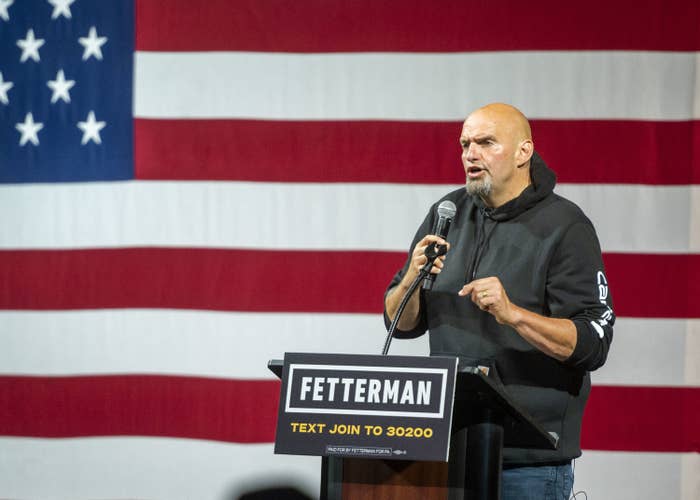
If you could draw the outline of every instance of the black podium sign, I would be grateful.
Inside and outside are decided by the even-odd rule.
[[[457,358],[295,353],[287,353],[284,360],[277,430],[274,453],[328,456],[414,460],[447,461],[448,457],[457,364]]]

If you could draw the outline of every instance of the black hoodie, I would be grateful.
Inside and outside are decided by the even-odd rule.
[[[576,205],[554,193],[555,175],[535,152],[531,162],[531,184],[518,197],[495,209],[487,208],[479,198],[468,195],[464,188],[449,193],[433,206],[414,238],[406,265],[394,277],[388,289],[398,285],[406,270],[414,247],[433,228],[436,206],[444,200],[452,200],[458,208],[447,239],[451,246],[442,271],[436,278],[432,291],[421,291],[421,314],[418,326],[409,332],[397,332],[397,337],[414,338],[430,330],[430,355],[457,355],[466,366],[479,364],[493,367],[509,393],[545,430],[558,433],[560,439],[557,451],[508,448],[504,451],[504,464],[511,465],[560,462],[580,456],[580,432],[583,410],[590,391],[589,371],[594,370],[605,362],[612,337],[613,313],[598,240],[591,222]],[[498,324],[492,315],[477,308],[469,298],[456,295],[463,285],[473,280],[492,276],[499,278],[512,303],[544,316],[572,319],[577,329],[577,344],[570,358],[562,362],[549,357],[527,342],[510,327]]]

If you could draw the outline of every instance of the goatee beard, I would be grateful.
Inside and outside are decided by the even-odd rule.
[[[467,179],[466,184],[466,190],[469,195],[474,196],[478,196],[482,198],[487,197],[490,195],[492,188],[492,184],[491,179],[487,177],[488,178],[477,180],[471,180]]]

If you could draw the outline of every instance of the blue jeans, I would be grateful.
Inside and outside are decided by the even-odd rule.
[[[566,465],[544,466],[504,468],[502,473],[501,488],[501,500],[569,500],[573,484],[573,473],[571,463]]]

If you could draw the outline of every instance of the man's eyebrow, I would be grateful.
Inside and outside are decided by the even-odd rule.
[[[465,144],[467,144],[471,142],[481,143],[492,140],[495,141],[496,137],[492,135],[484,135],[480,136],[476,136],[471,140],[467,138],[460,137],[460,143],[464,145]]]

